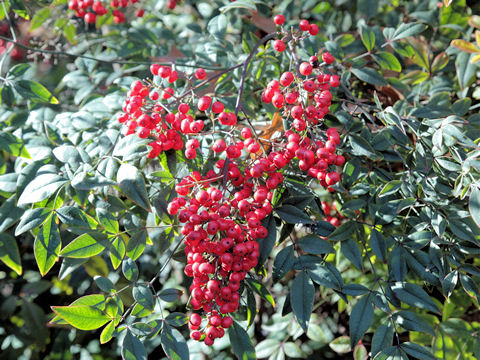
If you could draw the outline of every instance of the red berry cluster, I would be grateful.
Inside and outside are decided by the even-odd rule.
[[[309,21],[304,19],[300,21],[299,26],[300,31],[307,35],[314,36],[318,34],[319,30],[318,26],[315,24],[310,24]],[[279,35],[282,35],[282,39],[278,39],[273,42],[273,48],[279,52],[283,52],[286,48],[285,40],[289,38],[291,35],[284,31],[283,27]],[[274,23],[278,26],[282,26],[285,21],[285,17],[280,14],[274,17]],[[303,35],[298,34],[293,35],[300,40],[303,39]]]
[[[198,136],[204,128],[204,120],[194,120],[192,109],[189,104],[183,102],[176,104],[176,113],[171,112],[161,101],[170,99],[175,95],[172,87],[162,87],[150,82],[143,82],[137,79],[131,86],[123,105],[123,112],[117,120],[128,125],[126,136],[135,133],[141,138],[154,138],[149,144],[152,149],[147,157],[156,158],[160,153],[171,149],[180,150],[185,146],[185,155],[187,159],[194,159],[197,154],[196,150],[201,145],[197,138],[185,139],[186,136]],[[202,96],[197,103],[197,107],[200,112],[209,112],[212,121],[218,121],[221,125],[232,126],[237,124],[237,116],[231,112],[226,112],[223,103],[219,101],[213,101],[210,96]],[[178,73],[170,67],[153,64],[150,68],[151,74],[161,78],[168,84],[174,84],[178,78]],[[194,72],[195,79],[202,80],[206,78],[206,71],[200,68]]]
[[[315,69],[320,67],[317,56],[312,56],[309,63],[304,61],[298,68],[300,74],[306,76],[305,80],[289,71],[283,73],[278,81],[272,80],[262,94],[262,102],[271,103],[276,108],[283,111],[283,115],[291,121],[292,130],[285,131],[287,141],[276,146],[280,148],[274,155],[280,164],[285,164],[295,157],[299,160],[299,168],[303,171],[307,171],[309,176],[317,178],[322,186],[327,187],[332,191],[330,187],[338,182],[341,176],[335,171],[328,171],[329,165],[342,167],[346,160],[343,156],[335,154],[336,148],[340,143],[340,137],[338,131],[334,128],[330,128],[324,134],[321,130],[318,138],[314,132],[319,132],[318,126],[328,112],[332,97],[331,88],[339,86],[339,76],[323,73],[319,73],[315,76],[310,77]],[[326,51],[322,56],[324,63],[329,64],[333,62],[333,56]]]
[[[182,228],[187,258],[185,274],[192,278],[190,305],[195,312],[190,317],[191,338],[212,346],[216,338],[221,338],[233,321],[230,315],[238,310],[241,284],[250,270],[258,265],[259,251],[258,239],[266,238],[268,231],[261,223],[272,211],[273,191],[285,181],[283,173],[290,163],[297,163],[299,168],[319,180],[321,185],[332,191],[340,176],[333,167],[344,165],[344,157],[335,153],[341,140],[337,129],[320,130],[324,115],[328,112],[332,96],[329,88],[338,86],[338,76],[321,73],[312,78],[308,77],[318,65],[318,58],[308,71],[300,70],[306,79],[286,71],[279,80],[272,80],[262,94],[262,100],[280,109],[290,128],[284,131],[282,139],[260,138],[253,127],[236,127],[238,107],[234,113],[226,110],[224,104],[207,95],[197,97],[194,86],[184,94],[176,95],[170,86],[179,78],[177,72],[169,66],[152,65],[150,69],[156,81],[135,81],[128,92],[119,121],[127,125],[127,133],[153,139],[150,143],[152,149],[148,157],[154,158],[163,151],[184,149],[185,158],[194,159],[199,151],[207,150],[200,143],[211,137],[210,150],[216,161],[212,170],[201,172],[194,171],[177,183],[175,189],[178,195],[167,205],[168,214],[177,216]],[[186,75],[188,84],[192,85],[192,79],[204,80],[207,72],[199,68],[191,76]],[[325,53],[323,57],[325,63],[331,63],[331,54]],[[301,29],[307,28],[303,20]],[[317,28],[309,25],[309,31]]]
[[[219,151],[216,142],[212,147],[215,152],[226,152],[226,159],[220,159],[216,162],[215,169],[210,171],[204,176],[195,171],[177,184],[176,189],[179,196],[169,203],[168,212],[172,215],[178,214],[179,221],[184,224],[181,232],[184,236],[187,263],[184,274],[194,278],[191,287],[191,307],[195,310],[203,310],[208,320],[204,327],[199,330],[201,319],[197,314],[192,315],[190,322],[191,338],[199,341],[205,333],[204,344],[211,345],[215,339],[224,336],[224,328],[231,326],[231,319],[227,314],[236,312],[239,306],[240,296],[238,291],[247,273],[258,264],[259,245],[256,239],[266,237],[269,233],[260,221],[272,212],[271,202],[273,191],[283,180],[283,176],[273,164],[265,158],[254,160],[242,157],[242,148],[249,147],[253,150],[250,136],[243,141],[239,141]],[[245,135],[251,134],[250,129],[246,128],[241,132]]]
[[[322,201],[321,204],[322,209],[326,215],[325,220],[331,223],[333,226],[338,227],[341,223],[344,218],[345,217],[341,215],[336,208],[335,204],[330,204],[326,201]]]
[[[86,23],[95,24],[98,17],[104,16],[110,12],[112,13],[114,22],[118,24],[125,22],[125,13],[120,9],[124,9],[138,2],[140,0],[112,0],[109,2],[101,0],[69,0],[68,5],[68,9],[75,11],[75,16],[83,18]],[[141,17],[145,14],[143,9],[139,9],[135,12],[137,17]]]

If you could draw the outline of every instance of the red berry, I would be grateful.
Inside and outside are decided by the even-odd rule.
[[[84,17],[85,22],[90,24],[94,24],[96,21],[96,15],[93,13],[86,13]]]
[[[318,26],[315,24],[311,24],[310,27],[309,31],[310,35],[314,36],[318,34],[319,30]]]
[[[307,76],[311,74],[313,69],[311,65],[309,63],[305,62],[301,63],[303,64],[300,64],[299,70],[301,74]]]
[[[221,102],[217,101],[215,101],[212,106],[212,111],[217,114],[219,114],[224,111],[224,106]]]
[[[334,62],[335,58],[334,60],[333,54],[332,56],[329,52],[326,52],[322,54],[322,59],[326,64],[330,64]]]
[[[285,21],[285,16],[280,14],[276,15],[273,19],[275,24],[278,25],[282,25]]]
[[[211,97],[207,96],[203,96],[198,102],[198,109],[199,111],[203,111],[207,110],[210,106],[212,101]]]
[[[202,80],[206,78],[206,73],[204,69],[203,68],[200,68],[196,69],[195,73],[195,77],[200,80]]]
[[[290,72],[287,71],[282,74],[280,78],[280,84],[283,86],[288,86],[292,83],[294,79],[294,75]]]
[[[311,27],[310,22],[309,24],[308,20],[304,19],[305,20],[301,20],[299,24],[299,28],[303,31],[309,31]]]
[[[273,48],[278,52],[282,52],[284,51],[286,47],[284,42],[280,40],[276,40],[273,45]]]

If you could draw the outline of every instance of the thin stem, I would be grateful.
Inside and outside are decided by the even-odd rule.
[[[241,100],[243,93],[244,87],[247,71],[248,66],[259,47],[269,40],[273,38],[276,34],[276,33],[271,33],[266,35],[261,39],[257,42],[250,52],[247,58],[243,63],[243,67],[240,84],[236,102],[235,110],[234,112],[237,116],[241,107]]]
[[[42,49],[29,46],[17,41],[15,37],[12,39],[0,35],[0,39],[14,44],[17,46],[30,51],[38,53],[42,53],[66,57],[82,58],[99,62],[106,63],[111,63],[131,65],[150,65],[154,64],[165,65],[170,65],[170,62],[156,62],[140,61],[136,60],[132,61],[116,59],[103,59],[81,54],[74,54],[62,51],[54,50]],[[231,68],[226,68],[210,66],[200,66],[203,68],[209,70],[225,70],[229,71]],[[179,63],[176,65],[180,66],[194,68],[198,68],[200,65],[194,65]],[[4,4],[3,0],[1,4]]]

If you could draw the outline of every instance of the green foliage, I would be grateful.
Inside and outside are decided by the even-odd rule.
[[[478,142],[480,137],[478,49],[475,36],[480,8],[475,2],[457,1],[439,7],[436,1],[248,1],[181,1],[173,11],[166,10],[165,1],[141,1],[146,16],[117,25],[109,18],[101,29],[65,14],[66,2],[24,2],[8,0],[0,8],[0,19],[20,37],[25,35],[20,19],[32,19],[26,28],[38,31],[38,43],[30,43],[38,60],[15,61],[7,50],[0,57],[1,102],[0,109],[0,342],[3,357],[20,359],[99,358],[147,359],[147,354],[155,358],[184,359],[205,357],[214,359],[297,358],[371,358],[470,359],[480,358],[479,322],[475,316],[480,298],[480,168]],[[175,184],[193,170],[205,172],[213,167],[208,136],[201,140],[202,159],[195,163],[185,159],[183,153],[171,150],[154,159],[147,159],[150,139],[124,135],[117,118],[132,80],[147,77],[150,62],[173,63],[182,76],[175,90],[182,94],[189,86],[185,78],[202,66],[210,76],[220,73],[211,87],[199,86],[199,91],[217,96],[233,111],[242,78],[241,64],[252,51],[241,102],[240,122],[246,125],[245,114],[256,128],[268,129],[275,107],[259,102],[259,91],[296,61],[274,51],[269,43],[255,48],[261,34],[272,31],[271,16],[284,13],[288,26],[296,26],[302,17],[319,26],[320,34],[297,45],[301,62],[328,49],[336,58],[333,69],[342,79],[324,123],[342,133],[341,151],[346,159],[341,180],[331,194],[299,174],[285,173],[285,182],[275,191],[272,214],[262,222],[269,234],[259,240],[259,265],[245,277],[240,308],[227,335],[211,349],[188,338],[189,279],[182,274],[186,262],[178,219],[168,214],[166,204],[176,196]],[[334,203],[341,224],[337,228],[328,221],[321,203]]]

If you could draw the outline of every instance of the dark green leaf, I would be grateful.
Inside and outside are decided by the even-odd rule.
[[[154,309],[155,301],[153,297],[153,295],[149,287],[148,287],[144,285],[138,285],[133,288],[132,293],[134,298],[140,305],[149,310],[153,310]]]
[[[321,238],[317,236],[313,235],[307,235],[298,241],[297,244],[302,250],[308,253],[315,254],[320,254],[335,253],[334,248],[328,242]]]
[[[59,104],[58,99],[53,96],[43,85],[37,82],[29,80],[20,80],[14,82],[14,87],[17,92],[24,98],[31,101],[35,101],[54,104]]]
[[[372,298],[370,294],[364,296],[359,300],[357,302],[352,309],[350,317],[350,343],[351,347],[354,347],[362,337],[365,332],[370,326],[373,320],[374,306],[373,308]]]
[[[422,360],[435,360],[436,358],[432,353],[431,349],[425,347],[421,345],[410,342],[405,342],[401,344],[400,343],[400,348],[404,350],[408,355],[412,356],[417,359]]]
[[[273,265],[273,269],[272,273],[273,281],[275,282],[279,280],[287,273],[291,270],[295,261],[293,245],[289,245],[280,251],[275,258]]]
[[[123,163],[120,167],[117,174],[117,180],[119,184],[120,190],[131,200],[148,211],[150,210],[150,205],[146,188],[144,180],[139,170],[135,167],[131,165]]]
[[[275,244],[277,240],[277,234],[275,220],[272,214],[262,221],[262,225],[267,229],[268,233],[265,238],[257,238],[256,242],[257,241],[259,245],[259,254],[257,268],[260,268],[265,262],[270,255]]]
[[[21,218],[21,219],[15,230],[15,236],[21,235],[25,232],[33,229],[43,224],[48,217],[53,212],[49,209],[43,208],[33,208],[35,209],[30,209],[25,212]]]
[[[238,359],[243,360],[252,360],[257,359],[254,347],[248,334],[238,322],[234,321],[233,324],[229,330],[228,333],[231,345],[234,353]]]
[[[393,338],[394,334],[393,327],[389,321],[381,325],[376,329],[372,339],[372,343],[371,347],[372,357],[373,357],[382,350],[387,348],[392,345]]]
[[[351,72],[358,78],[362,81],[374,85],[382,86],[386,86],[388,84],[387,83],[381,75],[376,70],[369,68],[361,68],[363,69],[355,68],[351,68]]]
[[[123,340],[121,351],[123,360],[147,360],[147,354],[144,346],[138,338],[132,334],[130,330],[128,330]]]
[[[480,227],[480,189],[476,188],[474,188],[471,193],[470,195],[469,202],[469,210],[470,214],[478,227]]]
[[[128,281],[134,282],[137,280],[139,273],[138,268],[136,264],[132,259],[128,258],[123,261],[122,266],[122,271],[125,277]]]
[[[280,218],[286,222],[291,224],[304,223],[312,223],[312,221],[308,215],[303,211],[292,205],[284,205],[274,210]]]
[[[424,290],[419,286],[415,284],[406,282],[402,283],[398,282],[391,287],[394,293],[398,298],[400,300],[405,303],[416,307],[425,309],[434,312],[439,312],[439,308],[436,304]]]
[[[61,243],[60,234],[54,217],[52,216],[44,223],[34,241],[34,255],[41,274],[44,275],[51,269],[57,260],[61,247]]]
[[[418,331],[430,334],[435,337],[435,333],[432,327],[424,320],[411,311],[400,310],[393,314],[394,322],[402,327],[407,330],[414,331]]]
[[[190,358],[189,349],[183,337],[180,332],[166,323],[164,323],[161,332],[161,336],[160,340],[163,348],[168,358],[172,360],[187,360]]]
[[[298,322],[303,329],[307,331],[308,326],[310,318],[312,312],[315,290],[314,286],[307,271],[304,270],[298,273],[292,284],[290,295],[291,305]]]
[[[61,176],[53,173],[45,173],[39,175],[31,182],[26,186],[19,199],[18,202],[19,205],[39,202],[48,198],[58,190],[61,186],[67,182],[67,180]]]
[[[22,273],[22,268],[19,250],[16,241],[14,237],[6,233],[0,233],[0,260],[6,265],[13,270],[19,275],[23,274]]]

